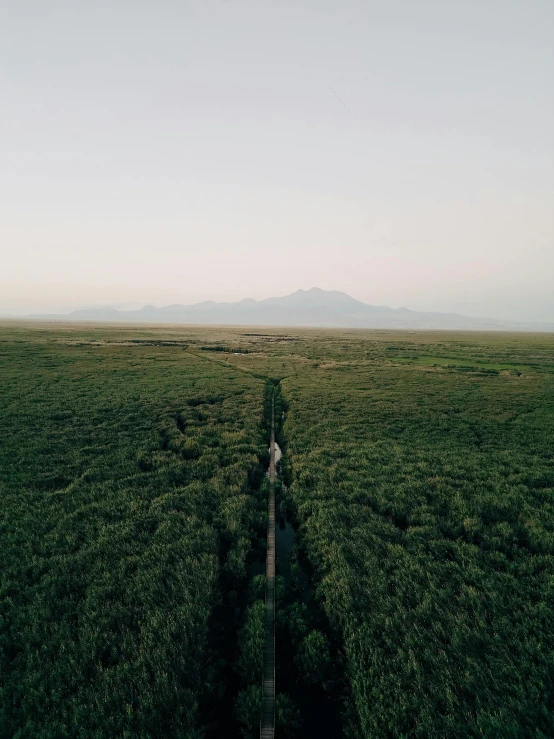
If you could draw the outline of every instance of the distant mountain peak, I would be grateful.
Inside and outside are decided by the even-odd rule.
[[[30,317],[66,320],[156,322],[184,324],[213,324],[275,326],[313,326],[344,328],[463,330],[525,330],[554,331],[554,324],[521,323],[482,318],[471,318],[454,314],[412,311],[404,307],[396,309],[366,304],[341,291],[327,290],[315,286],[306,290],[300,289],[288,295],[258,300],[247,298],[233,303],[208,300],[192,305],[175,304],[159,307],[149,305],[137,310],[119,310],[108,308],[75,311],[65,315]]]

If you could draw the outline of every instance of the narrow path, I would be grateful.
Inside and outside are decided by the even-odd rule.
[[[271,431],[270,448],[268,524],[267,543],[265,639],[264,671],[263,682],[263,706],[260,727],[260,739],[273,739],[275,731],[275,440],[274,417],[274,397],[272,403]]]

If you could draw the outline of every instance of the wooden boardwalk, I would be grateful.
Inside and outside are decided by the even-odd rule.
[[[274,739],[275,729],[275,441],[274,418],[274,401],[272,400],[271,436],[270,447],[268,524],[267,543],[266,582],[265,646],[263,685],[263,706],[260,727],[260,739]]]

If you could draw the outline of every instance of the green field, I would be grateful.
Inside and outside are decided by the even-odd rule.
[[[284,450],[280,505],[296,532],[292,576],[280,585],[281,615],[276,652],[297,665],[278,686],[278,736],[317,736],[316,727],[297,700],[299,680],[342,708],[342,735],[367,738],[554,737],[554,339],[553,335],[164,327],[5,323],[0,329],[1,430],[0,465],[0,738],[256,737],[263,642],[262,611],[269,397],[275,387],[279,419],[278,438]]]

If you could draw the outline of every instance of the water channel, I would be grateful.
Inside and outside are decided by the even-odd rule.
[[[277,565],[279,574],[284,578],[286,587],[290,584],[291,576],[291,553],[296,544],[296,535],[293,526],[281,512],[280,499],[277,503],[276,551]],[[279,464],[282,456],[282,452],[278,444],[275,442],[275,461],[281,489],[285,487],[281,479]]]
[[[338,737],[342,736],[342,724],[339,704],[325,692],[322,685],[308,685],[301,679],[295,664],[295,651],[286,628],[279,616],[279,598],[276,605],[277,613],[276,651],[276,692],[286,692],[294,702],[300,713],[301,727],[295,734],[299,739],[308,739],[321,736]],[[322,613],[316,602],[315,596],[310,584],[312,579],[306,560],[299,554],[297,536],[295,530],[282,505],[286,492],[281,473],[282,450],[275,442],[276,484],[276,527],[275,536],[276,570],[277,576],[283,578],[285,590],[282,606],[285,608],[295,601],[305,605],[310,618],[310,626],[321,626]],[[278,725],[276,735],[281,736]]]

